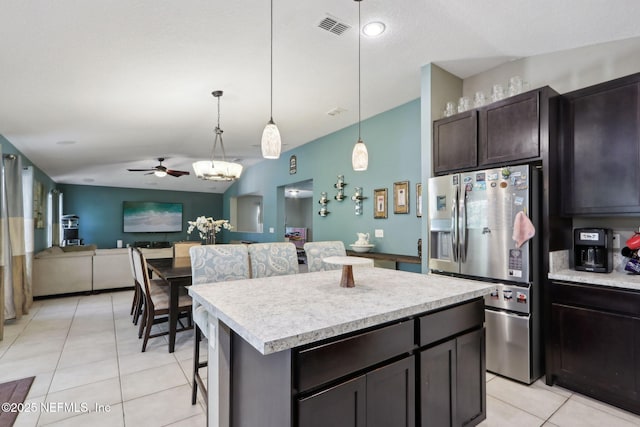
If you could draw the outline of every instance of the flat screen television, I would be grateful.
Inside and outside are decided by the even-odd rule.
[[[182,232],[182,227],[183,207],[182,203],[150,202],[128,201],[123,201],[123,232]]]

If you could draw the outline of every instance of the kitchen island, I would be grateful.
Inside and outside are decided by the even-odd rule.
[[[427,422],[476,425],[486,417],[484,369],[484,296],[492,290],[492,284],[437,275],[426,275],[375,268],[363,268],[354,272],[355,288],[340,288],[341,271],[330,271],[193,286],[189,289],[195,307],[202,305],[209,313],[208,417],[210,426],[336,426],[419,425]]]

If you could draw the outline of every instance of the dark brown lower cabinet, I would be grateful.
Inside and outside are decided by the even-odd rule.
[[[564,283],[552,283],[551,288],[551,318],[549,347],[550,359],[547,363],[547,383],[559,385],[640,414],[640,292],[630,291],[596,286]]]
[[[366,377],[364,375],[345,382],[304,399],[298,401],[298,425],[306,427],[322,427],[326,426],[345,427],[366,427]]]
[[[420,354],[421,385],[420,410],[422,427],[439,426],[475,426],[486,418],[485,377],[485,334],[484,329],[479,329],[424,350]]]
[[[457,370],[456,381],[456,399],[457,425],[466,426],[476,425],[486,418],[486,384],[485,373],[486,369],[485,348],[485,330],[481,329],[461,336],[456,339],[456,366]]]
[[[231,357],[230,399],[231,427],[411,427],[475,425],[485,418],[485,393],[484,300],[480,298],[349,334],[266,355],[261,354],[240,336],[231,332],[231,348],[227,350]]]
[[[455,415],[454,409],[455,405],[456,363],[456,351],[455,340],[451,340],[444,343],[420,352],[421,376],[421,426],[449,426],[454,425]]]
[[[415,426],[415,357],[411,356],[366,374],[367,390],[366,398],[367,416],[367,427],[384,427],[393,426],[404,427]]]
[[[324,427],[328,426],[337,427],[384,427],[393,426],[404,427],[415,426],[415,402],[414,357],[407,357],[401,360],[345,382],[298,401],[299,427]]]

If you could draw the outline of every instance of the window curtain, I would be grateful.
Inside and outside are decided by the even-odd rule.
[[[49,211],[51,214],[50,224],[51,224],[51,246],[60,246],[62,239],[61,221],[62,213],[63,194],[58,189],[53,189],[50,193],[48,199]]]
[[[28,279],[26,258],[25,239],[25,224],[22,187],[22,164],[21,157],[12,154],[2,155],[2,182],[0,186],[1,207],[0,212],[0,259],[2,271],[2,293],[3,309],[0,317],[3,321],[0,327],[0,339],[3,339],[4,320],[10,318],[20,319],[23,314],[27,314],[32,302],[32,290]]]
[[[33,166],[23,167],[22,174],[22,190],[23,200],[25,249],[26,265],[25,273],[26,281],[26,287],[29,291],[29,295],[32,295],[33,273],[35,234],[35,228],[33,211],[34,199],[34,170]]]

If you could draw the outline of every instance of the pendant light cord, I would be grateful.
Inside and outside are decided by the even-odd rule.
[[[226,161],[226,155],[223,143],[222,135],[223,131],[220,127],[220,98],[222,95],[221,91],[220,94],[216,96],[217,100],[217,125],[215,129],[215,133],[214,142],[211,154],[211,160],[213,164],[215,157],[215,150],[219,138],[221,148],[222,156],[222,161]]]
[[[271,0],[270,21],[270,121],[273,122],[273,81],[273,0]]]
[[[361,0],[355,0],[358,1],[358,143],[361,139],[361,34],[360,36],[361,28]]]

